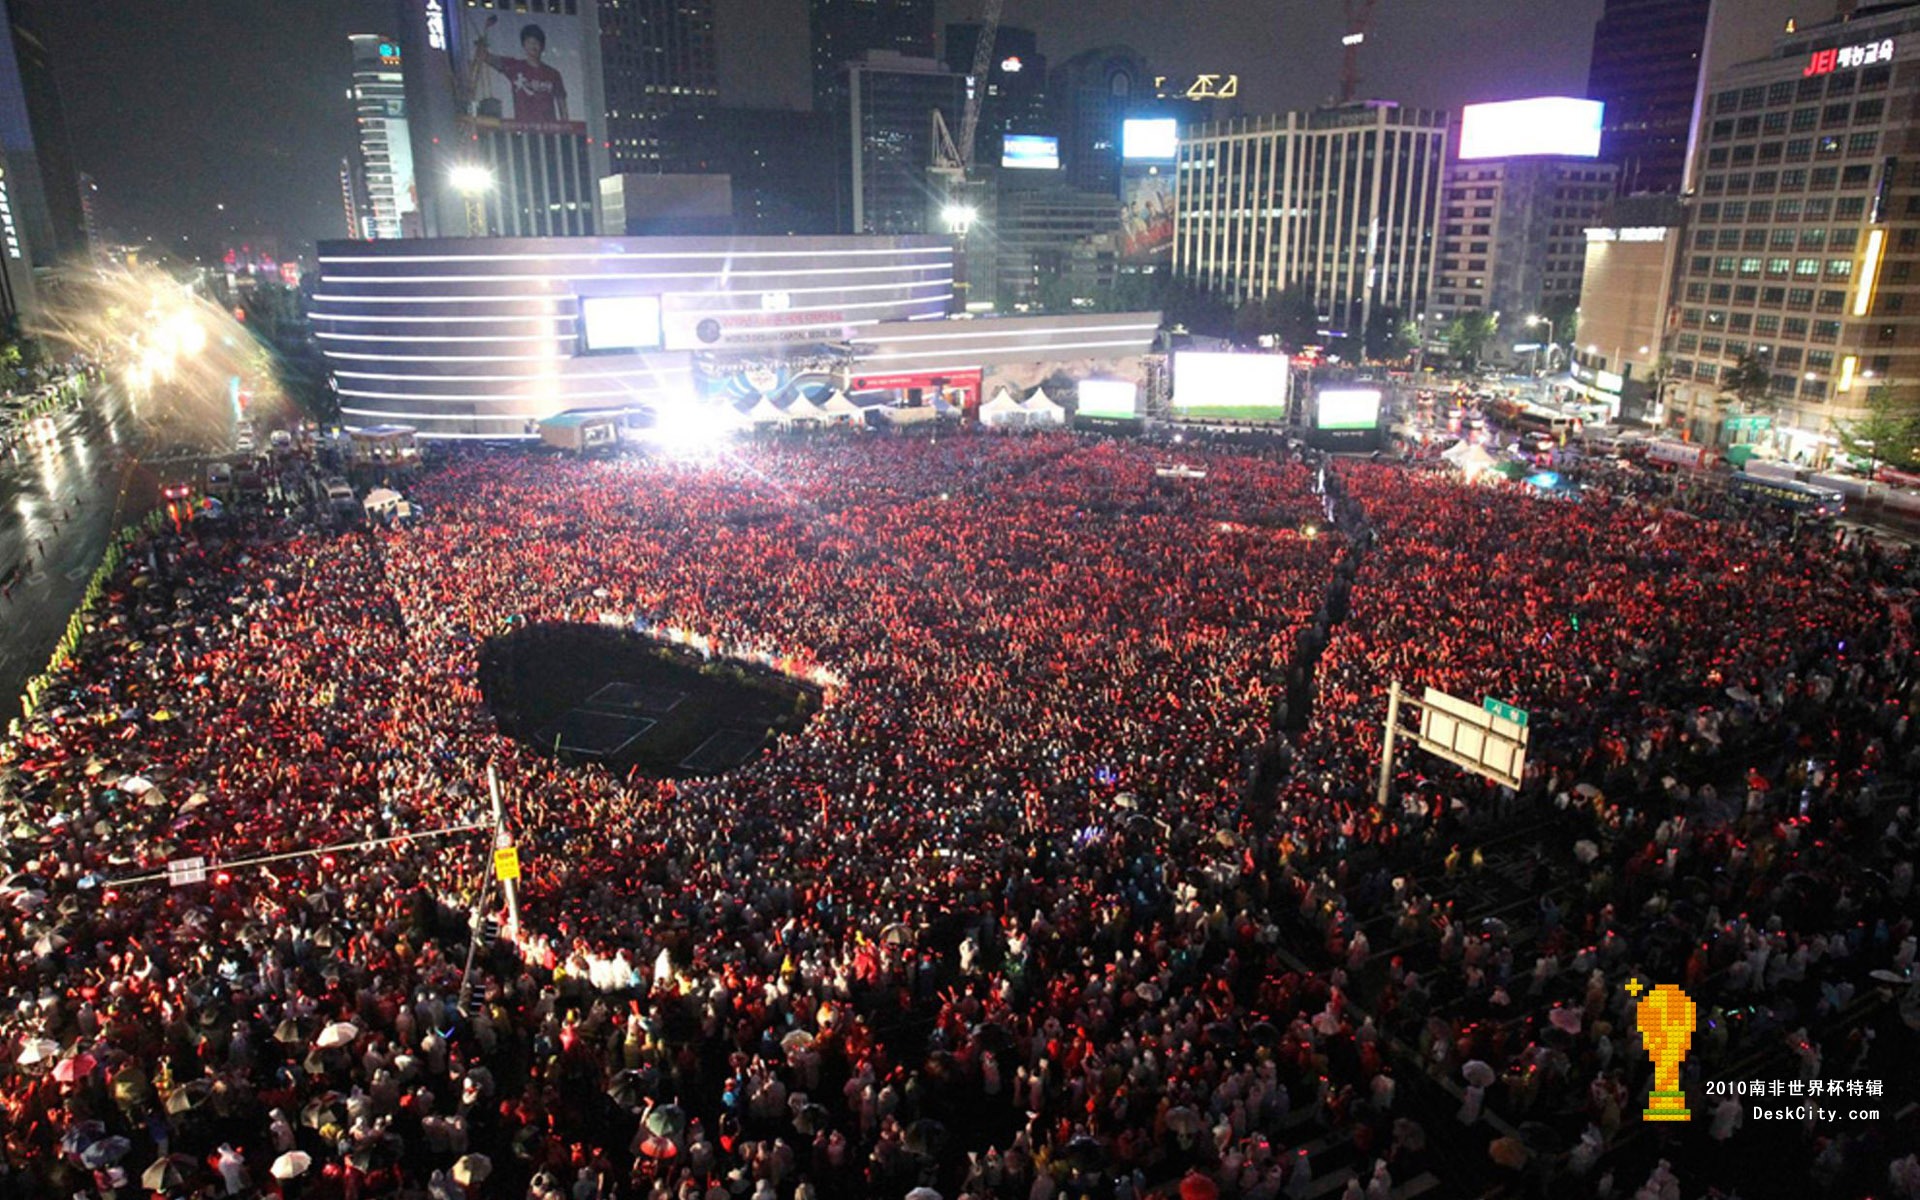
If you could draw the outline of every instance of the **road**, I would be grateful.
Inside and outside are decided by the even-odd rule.
[[[44,669],[116,528],[145,514],[158,501],[158,469],[137,460],[135,434],[117,386],[98,385],[80,410],[52,417],[52,436],[29,439],[0,456],[0,686],[0,724],[18,715],[23,685]]]

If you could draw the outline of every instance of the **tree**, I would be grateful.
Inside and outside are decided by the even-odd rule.
[[[1723,372],[1718,398],[1723,404],[1737,402],[1742,412],[1751,412],[1766,406],[1771,386],[1771,373],[1765,361],[1749,351],[1732,367]]]
[[[1289,285],[1272,297],[1275,318],[1273,331],[1286,348],[1296,352],[1320,340],[1320,321],[1318,307],[1311,291],[1306,285],[1296,282]]]
[[[1411,353],[1417,339],[1417,330],[1398,308],[1383,306],[1372,310],[1365,336],[1365,354],[1368,359],[1376,361],[1399,361]]]
[[[1542,302],[1539,314],[1552,322],[1553,334],[1558,344],[1569,347],[1577,345],[1579,328],[1579,311],[1576,297],[1569,295],[1553,297]]]
[[[1487,342],[1492,339],[1496,331],[1495,322],[1490,314],[1478,309],[1460,313],[1447,325],[1446,336],[1450,355],[1467,366],[1477,365],[1481,353]]]
[[[1890,388],[1883,384],[1870,390],[1865,401],[1865,415],[1857,420],[1836,422],[1836,433],[1844,450],[1851,455],[1869,460],[1876,466],[1884,464],[1903,471],[1920,470],[1920,411],[1913,403],[1896,400]]]

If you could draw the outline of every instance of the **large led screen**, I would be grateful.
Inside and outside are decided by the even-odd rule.
[[[1604,106],[1602,101],[1565,97],[1543,97],[1505,102],[1468,105],[1464,107],[1459,157],[1464,160],[1528,156],[1599,157]]]
[[[1246,420],[1252,421],[1285,420],[1291,365],[1285,355],[1179,351],[1174,355],[1173,406],[1176,417],[1191,419]]]
[[[582,298],[580,302],[583,351],[597,353],[653,349],[660,347],[662,338],[660,297],[649,295]]]
[[[1382,398],[1380,391],[1373,389],[1334,389],[1318,392],[1316,426],[1320,430],[1370,430],[1378,427]]]
[[[1170,161],[1177,157],[1177,121],[1172,118],[1130,118],[1123,121],[1122,136],[1122,151],[1124,159]]]
[[[1002,167],[1006,169],[1033,169],[1054,170],[1060,167],[1058,139],[1051,136],[1027,135],[1006,135],[1003,140]]]
[[[1077,383],[1077,412],[1079,416],[1122,418],[1130,418],[1136,415],[1137,385],[1128,381],[1085,379]]]

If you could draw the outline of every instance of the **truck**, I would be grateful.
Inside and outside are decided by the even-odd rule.
[[[1662,439],[1648,443],[1646,450],[1646,459],[1649,463],[1676,468],[1694,470],[1708,470],[1713,463],[1714,457],[1712,450],[1704,446],[1668,439]]]

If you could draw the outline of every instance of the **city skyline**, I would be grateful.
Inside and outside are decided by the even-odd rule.
[[[290,250],[340,233],[339,159],[353,148],[348,35],[387,30],[397,24],[392,0],[344,0],[336,5],[263,7],[234,0],[209,0],[191,12],[154,0],[77,0],[60,6],[51,30],[55,64],[72,126],[76,166],[98,180],[107,221],[118,232],[208,257],[228,242],[273,237]],[[1080,50],[1118,42],[1153,48],[1155,70],[1241,75],[1240,111],[1250,115],[1315,105],[1338,89],[1340,13],[1299,0],[1201,0],[1115,5],[1094,14],[1064,0],[1012,0],[1002,19],[1038,33],[1042,51],[1057,62]],[[1439,107],[1522,95],[1583,92],[1599,0],[1499,4],[1484,0],[1426,0],[1415,23],[1396,29],[1379,16],[1362,65],[1362,94]],[[769,4],[715,0],[721,103],[729,107],[797,107],[809,95],[806,0]],[[250,48],[217,71],[182,74],[176,64],[202,52],[215,33],[223,43]],[[940,26],[977,17],[974,0],[943,0],[936,15]]]

